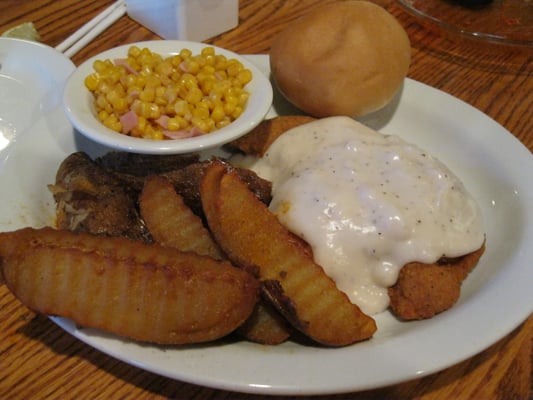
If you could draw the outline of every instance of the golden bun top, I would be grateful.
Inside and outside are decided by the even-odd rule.
[[[411,53],[410,42],[406,32],[397,20],[383,8],[373,3],[365,1],[348,0],[320,6],[297,20],[277,35],[271,44],[270,59],[272,75],[277,86],[287,99],[296,106],[307,113],[316,117],[323,117],[337,115],[356,117],[378,110],[387,104],[401,86],[409,68]]]

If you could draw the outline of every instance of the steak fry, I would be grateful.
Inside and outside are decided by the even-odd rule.
[[[174,188],[166,178],[158,176],[151,176],[145,179],[144,187],[139,198],[139,205],[142,218],[156,243],[183,251],[192,251],[201,255],[206,255],[219,260],[225,258],[219,247],[212,238],[210,233],[204,226],[202,221],[184,202],[183,198],[175,192]]]
[[[269,302],[260,298],[253,312],[246,322],[237,329],[237,332],[250,341],[266,345],[277,345],[282,343],[289,339],[291,335],[291,329],[288,323]]]
[[[332,279],[328,277],[320,266],[315,263],[307,250],[277,219],[268,209],[266,205],[259,201],[233,171],[228,171],[227,166],[220,163],[213,163],[206,171],[201,187],[202,202],[208,223],[215,238],[224,251],[235,264],[257,275],[262,282],[262,292],[293,326],[317,342],[329,346],[342,346],[370,338],[376,330],[375,320],[360,311],[358,307],[350,302],[347,296],[338,289]]]
[[[260,299],[257,304],[255,309],[250,318],[245,324],[238,329],[239,333],[251,341],[263,344],[275,345],[286,341],[290,336],[290,331],[285,320],[271,306]],[[200,190],[204,214],[211,215],[209,223],[212,233],[214,226],[218,223],[215,206],[218,200],[218,196],[220,180],[228,165],[218,162],[208,169],[209,173],[204,175],[200,186]]]
[[[0,250],[1,270],[8,287],[23,304],[37,312],[69,318],[81,326],[96,328],[135,340],[165,344],[179,344],[211,341],[232,332],[249,317],[257,301],[259,283],[254,277],[226,262],[218,262],[210,258],[155,245],[150,245],[122,238],[108,238],[86,234],[78,234],[46,228],[38,229],[26,228],[18,231],[0,234]]]

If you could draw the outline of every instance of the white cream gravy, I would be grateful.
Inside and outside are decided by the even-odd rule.
[[[389,306],[387,288],[395,283],[402,265],[414,261],[433,263],[443,256],[452,257],[463,255],[478,249],[484,240],[484,230],[480,209],[458,178],[443,164],[416,146],[394,136],[383,135],[347,117],[333,117],[322,119],[291,129],[276,140],[262,159],[240,160],[273,184],[273,199],[269,207],[287,228],[307,241],[312,247],[316,261],[356,305],[369,314],[377,314]]]

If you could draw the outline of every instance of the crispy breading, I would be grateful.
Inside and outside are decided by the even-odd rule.
[[[0,233],[0,256],[2,273],[8,287],[23,304],[40,313],[70,318],[80,326],[96,328],[135,340],[165,344],[179,344],[211,341],[232,332],[250,316],[257,302],[259,282],[253,276],[226,262],[215,261],[211,258],[156,245],[150,245],[124,238],[112,238],[44,228],[40,229],[26,228],[14,232]]]
[[[142,217],[151,235],[156,243],[183,251],[192,251],[198,254],[206,255],[219,260],[225,258],[222,251],[212,238],[210,233],[203,224],[202,220],[184,203],[183,197],[176,193],[172,184],[165,177],[155,175],[146,178],[144,187],[139,198],[139,206]]]
[[[272,303],[294,327],[319,343],[330,346],[342,346],[370,338],[376,330],[375,321],[350,302],[347,296],[337,288],[334,282],[312,258],[304,245],[289,232],[257,197],[252,194],[247,187],[233,171],[228,171],[227,165],[214,163],[205,172],[206,179],[201,186],[202,202],[207,220],[215,239],[234,264],[257,275],[263,284],[262,291]]]
[[[248,155],[252,155],[261,158],[273,142],[282,134],[286,131],[292,128],[315,120],[313,117],[300,115],[293,115],[291,116],[280,116],[264,120],[251,131],[245,135],[227,144],[227,147],[232,150],[238,150]]]
[[[388,289],[391,304],[390,306],[393,313],[400,318],[406,320],[427,319],[452,307],[457,301],[460,295],[462,282],[476,265],[484,252],[485,244],[481,248],[464,256],[453,259],[444,259],[434,264],[425,264],[417,262],[408,263],[401,269],[396,284]]]

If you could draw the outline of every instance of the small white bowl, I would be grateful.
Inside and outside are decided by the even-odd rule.
[[[273,96],[273,91],[270,81],[258,68],[243,57],[237,54],[222,48],[197,42],[166,40],[158,40],[133,43],[117,47],[101,53],[87,60],[78,67],[69,78],[66,84],[63,96],[63,104],[68,118],[76,130],[90,139],[98,143],[116,150],[146,154],[174,154],[201,151],[220,146],[245,134],[251,130],[261,122],[271,107]],[[235,58],[251,71],[253,76],[252,81],[246,85],[246,89],[250,94],[247,104],[241,116],[225,127],[207,134],[191,138],[160,140],[153,140],[133,137],[119,133],[107,128],[97,119],[96,114],[93,95],[85,86],[84,81],[86,77],[93,72],[93,62],[97,60],[125,58],[128,50],[133,44],[141,49],[145,47],[163,56],[179,53],[182,48],[189,48],[193,54],[199,54],[204,47],[214,47],[216,54],[222,54],[229,58]]]

